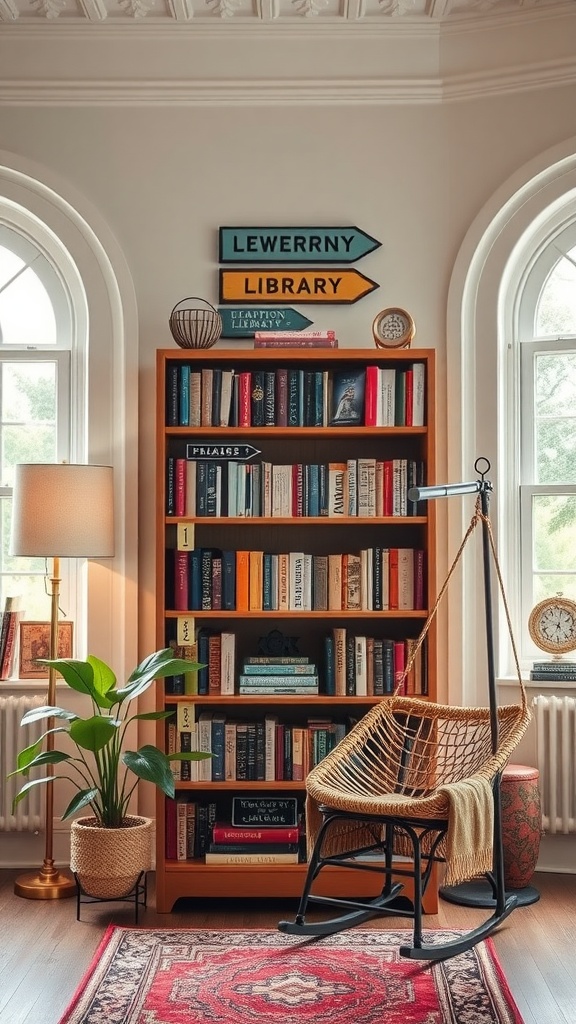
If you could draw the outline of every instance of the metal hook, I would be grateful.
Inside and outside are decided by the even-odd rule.
[[[483,482],[486,475],[490,470],[491,466],[490,461],[484,457],[478,457],[474,463],[474,467],[475,471],[479,474]],[[483,462],[485,465],[485,469],[481,469],[481,465]]]

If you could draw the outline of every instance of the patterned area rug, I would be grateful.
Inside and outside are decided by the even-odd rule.
[[[426,965],[399,957],[398,949],[411,933],[397,931],[353,930],[319,940],[307,940],[273,931],[152,930],[110,926],[74,999],[59,1024],[309,1024],[523,1024],[489,939],[453,959]],[[427,932],[425,941],[456,936],[456,932]]]

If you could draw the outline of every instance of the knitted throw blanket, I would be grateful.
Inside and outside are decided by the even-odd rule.
[[[494,811],[492,787],[486,779],[477,776],[436,789],[437,794],[446,796],[449,806],[445,856],[446,869],[443,885],[454,885],[492,870],[493,860],[493,841]]]

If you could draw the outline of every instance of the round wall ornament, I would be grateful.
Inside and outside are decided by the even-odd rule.
[[[563,598],[560,592],[557,596],[545,599],[537,604],[530,613],[528,625],[530,635],[535,644],[542,650],[555,655],[560,655],[576,649],[576,602]]]
[[[401,348],[410,346],[415,334],[415,324],[413,318],[406,310],[396,307],[389,307],[378,313],[373,322],[372,328],[374,340],[377,347],[388,348]]]

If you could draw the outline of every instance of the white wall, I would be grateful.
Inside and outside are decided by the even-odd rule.
[[[342,346],[370,346],[373,315],[387,305],[402,305],[413,313],[417,327],[415,345],[438,350],[438,479],[447,478],[446,402],[446,324],[448,287],[457,255],[468,228],[489,198],[517,169],[574,133],[576,70],[564,53],[574,53],[576,19],[567,17],[547,23],[536,18],[523,29],[521,55],[516,48],[516,25],[502,24],[496,33],[452,33],[442,41],[416,33],[377,38],[377,33],[310,35],[263,33],[257,44],[242,33],[182,34],[108,33],[68,35],[56,27],[52,38],[2,28],[4,53],[0,47],[0,135],[3,149],[44,166],[63,187],[84,195],[113,233],[132,276],[139,319],[139,649],[142,656],[155,646],[154,597],[154,357],[156,348],[175,346],[168,329],[169,310],[183,297],[197,295],[217,305],[217,228],[235,224],[357,224],[383,243],[358,266],[380,284],[380,289],[351,307],[299,307],[321,326],[336,327]],[[439,571],[446,565],[446,526],[440,512]],[[486,416],[495,415],[496,395],[486,395]],[[144,796],[142,809],[152,809],[152,792]]]

